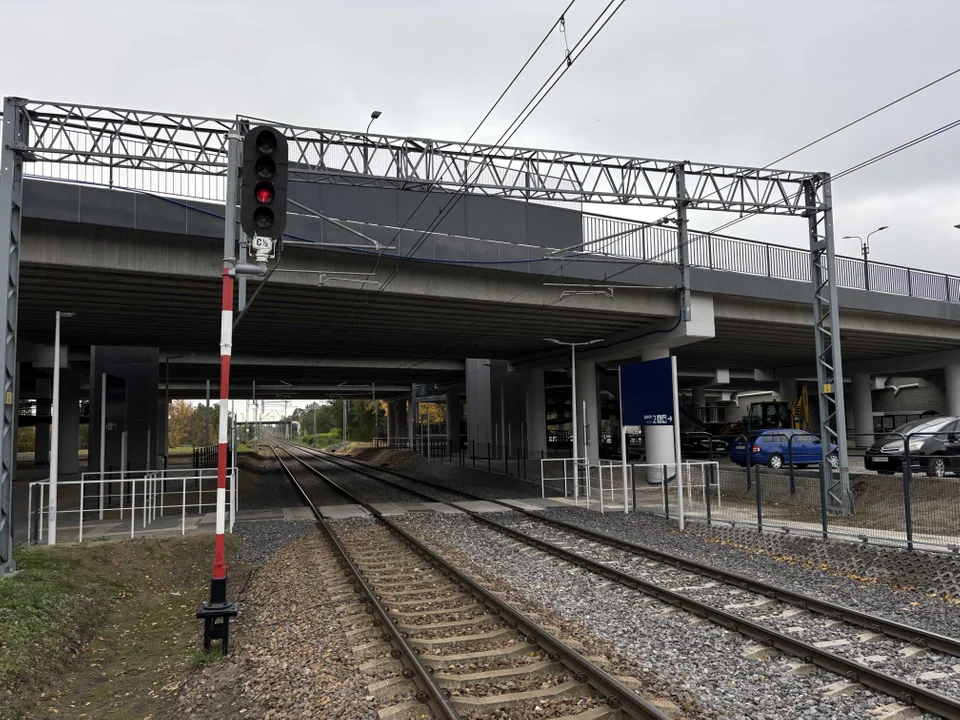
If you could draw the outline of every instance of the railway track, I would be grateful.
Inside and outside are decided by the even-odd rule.
[[[844,691],[843,683],[860,683],[891,696],[899,702],[951,718],[960,718],[960,641],[781,588],[531,512],[502,501],[490,500],[399,472],[303,448],[315,456],[405,490],[432,502],[441,499],[410,487],[411,483],[452,496],[495,503],[518,518],[504,522],[461,508],[479,522],[524,543],[647,595],[651,599],[697,615],[757,641],[757,653],[773,648],[793,655],[804,664],[814,664],[841,675],[836,691]],[[944,693],[932,688],[939,684],[949,690]]]
[[[366,667],[385,677],[370,687],[371,692],[396,702],[380,714],[382,718],[497,718],[530,717],[570,720],[613,720],[622,718],[667,719],[667,715],[534,622],[452,566],[350,491],[302,459],[294,446],[277,444],[272,449],[285,472],[311,509],[339,555],[350,584],[367,609],[358,631],[367,641],[358,649],[367,659]],[[291,464],[308,472],[312,481],[318,480],[366,510],[371,519],[351,528],[335,527],[323,518],[311,498],[311,482],[298,477]]]

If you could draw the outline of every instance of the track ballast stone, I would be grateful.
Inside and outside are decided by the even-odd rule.
[[[544,553],[531,552],[529,548],[465,517],[453,515],[418,515],[410,530],[436,548],[452,547],[506,582],[527,599],[543,605],[609,643],[616,650],[682,692],[693,694],[705,709],[700,717],[719,718],[777,719],[787,717],[820,718],[865,718],[868,711],[893,703],[892,699],[857,684],[846,694],[829,694],[832,684],[841,680],[840,676],[812,667],[796,673],[796,658],[775,653],[744,656],[752,642],[735,633],[672,608]]]
[[[557,508],[544,511],[540,514],[614,536],[667,553],[710,565],[719,569],[740,574],[796,592],[811,595],[821,600],[843,605],[864,613],[880,615],[896,621],[952,637],[960,637],[960,609],[956,602],[899,589],[864,578],[849,577],[837,569],[802,562],[795,556],[778,556],[759,553],[732,543],[718,542],[694,532],[680,532],[662,519],[643,513],[608,513],[603,515],[580,508]],[[804,539],[811,543],[820,541]]]

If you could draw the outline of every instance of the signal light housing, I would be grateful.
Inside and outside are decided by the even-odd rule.
[[[244,137],[240,189],[240,223],[245,233],[250,237],[257,235],[278,239],[282,236],[286,221],[287,179],[288,165],[288,143],[282,132],[271,126],[261,125],[248,130]]]

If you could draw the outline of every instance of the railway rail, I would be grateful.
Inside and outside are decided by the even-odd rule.
[[[813,663],[845,678],[883,692],[901,702],[950,718],[960,718],[960,700],[917,683],[957,676],[960,640],[869,614],[663,552],[526,510],[510,503],[481,497],[393,470],[302,447],[313,456],[399,488],[430,502],[439,499],[383,475],[471,500],[482,500],[499,505],[523,518],[520,523],[504,523],[462,507],[458,508],[483,524],[520,541],[666,603],[740,633],[763,645],[791,654],[806,663]],[[876,668],[884,662],[913,666],[916,683]],[[819,633],[828,639],[799,640],[795,635]]]
[[[366,606],[376,643],[389,643],[389,655],[403,664],[398,679],[382,681],[388,693],[396,691],[402,702],[390,711],[390,717],[423,717],[420,706],[427,706],[435,718],[478,718],[540,704],[537,717],[585,720],[612,720],[630,718],[666,720],[667,715],[612,676],[443,559],[359,497],[300,457],[295,446],[279,443],[271,447],[285,472],[308,504],[340,557],[354,590]],[[310,484],[299,479],[283,455],[366,511],[374,523],[352,533],[335,527],[322,516],[311,497]],[[414,684],[405,696],[404,681]]]

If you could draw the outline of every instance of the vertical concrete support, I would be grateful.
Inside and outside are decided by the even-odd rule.
[[[526,414],[526,441],[528,457],[534,459],[539,459],[541,455],[546,456],[547,444],[544,371],[541,369],[535,369],[526,371],[525,384]]]
[[[466,359],[465,367],[466,371],[467,430],[468,450],[475,444],[477,455],[485,455],[487,443],[493,443],[492,427],[491,379],[490,361],[485,359]]]
[[[946,406],[948,415],[960,415],[960,364],[945,366]]]
[[[871,379],[869,374],[853,374],[852,379],[853,411],[855,440],[854,445],[859,448],[870,447],[874,438],[863,433],[872,433],[874,428],[872,400]]]
[[[577,433],[579,452],[579,456],[586,458],[591,465],[599,465],[599,452],[600,448],[599,435],[600,424],[596,369],[596,363],[592,360],[582,360],[578,358],[576,362],[576,387],[578,424]],[[587,412],[584,416],[584,406]]]
[[[392,439],[394,435],[392,427],[393,427],[396,407],[394,403],[387,403],[387,407],[385,413],[384,422],[386,426],[386,440],[388,448],[392,443]]]
[[[91,346],[90,385],[91,419],[89,433],[89,448],[100,448],[101,393],[103,373],[108,375],[107,437],[105,446],[107,467],[116,470],[121,468],[121,435],[125,430],[128,435],[128,464],[130,469],[142,470],[155,463],[158,434],[157,428],[159,389],[159,352],[157,348],[106,346]],[[88,471],[100,470],[99,452],[93,452],[88,455]]]
[[[705,407],[707,402],[706,397],[706,386],[694,386],[692,389],[692,398],[695,404],[701,407]]]
[[[417,404],[415,400],[415,389],[411,387],[411,395],[407,405],[407,430],[409,447],[413,449],[415,440],[415,431],[418,423]]]
[[[35,427],[35,465],[49,465],[52,406],[52,383],[50,379],[38,379],[36,385],[36,409],[37,423]]]
[[[59,448],[58,475],[71,475],[79,472],[79,458],[80,376],[73,372],[62,369],[60,378],[59,429]]]
[[[446,389],[446,415],[447,443],[452,452],[458,451],[460,447],[462,407],[460,390],[459,386],[453,386]]]
[[[643,428],[646,457],[646,464],[672,464],[676,462],[673,430],[673,426],[648,426]],[[669,348],[649,348],[642,351],[642,360],[646,361],[670,357]],[[668,476],[673,477],[674,469],[668,469]]]
[[[781,378],[779,381],[779,391],[780,401],[785,402],[791,402],[796,398],[798,393],[797,387],[797,380],[794,378]]]

